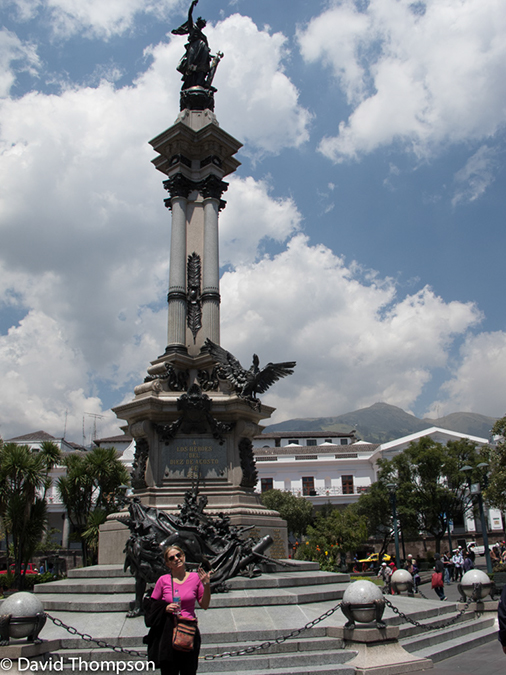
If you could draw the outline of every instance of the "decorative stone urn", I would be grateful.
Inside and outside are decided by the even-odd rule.
[[[10,638],[18,639],[26,637],[28,642],[40,642],[38,636],[46,621],[46,617],[41,601],[33,593],[25,592],[18,592],[6,599],[2,604],[0,610],[0,646],[6,646],[9,642]]]
[[[479,601],[484,599],[491,591],[493,583],[485,572],[478,569],[472,569],[465,573],[457,587],[460,593],[462,602],[465,602],[467,598],[471,598],[474,601]]]
[[[344,628],[354,629],[357,622],[365,624],[375,622],[378,628],[384,628],[385,624],[381,620],[384,611],[385,601],[382,592],[378,586],[367,580],[357,580],[349,585],[344,593],[341,605],[342,612],[348,620]]]
[[[412,592],[413,590],[413,578],[411,574],[406,570],[402,569],[398,569],[392,574],[391,581],[391,585],[394,591],[400,593],[405,591]]]

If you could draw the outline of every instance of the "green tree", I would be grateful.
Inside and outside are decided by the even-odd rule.
[[[291,493],[273,489],[263,493],[261,499],[263,504],[268,508],[279,512],[281,518],[287,521],[287,531],[297,538],[301,538],[305,535],[307,527],[313,521],[313,506],[311,502],[303,497],[297,497]]]
[[[447,532],[449,523],[472,506],[467,495],[467,473],[462,471],[463,466],[470,466],[474,469],[483,458],[478,452],[475,444],[465,439],[449,442],[445,447],[428,437],[423,437],[418,442],[410,444],[407,449],[390,460],[380,460],[379,480],[385,486],[389,483],[396,483],[398,517],[401,529],[406,533],[422,532],[434,536],[436,543],[436,551],[440,551],[441,541]]]
[[[297,551],[296,557],[300,559],[312,560],[320,563],[321,568],[333,571],[342,563],[346,553],[354,550],[368,538],[366,518],[358,514],[357,510],[349,506],[343,510],[335,508],[317,514],[313,525],[307,527],[307,541],[301,544]]]
[[[393,536],[393,525],[392,510],[388,490],[386,486],[387,481],[381,478],[371,485],[368,491],[361,495],[354,507],[358,515],[364,517],[366,525],[368,537],[381,537],[380,559],[385,552]]]
[[[15,583],[20,588],[24,587],[25,574],[22,570],[22,565],[26,566],[43,536],[47,518],[45,494],[52,481],[49,474],[59,455],[58,447],[51,443],[39,451],[33,451],[26,445],[18,445],[14,443],[7,443],[0,446],[0,508],[8,545],[11,538],[15,570]]]
[[[65,458],[67,473],[57,481],[58,491],[67,511],[69,519],[81,543],[84,566],[88,565],[91,558],[95,556],[98,544],[98,530],[109,514],[119,510],[123,493],[119,486],[127,483],[129,479],[128,471],[119,460],[115,448],[98,448],[85,453],[74,453]]]
[[[493,507],[499,509],[504,513],[506,510],[506,416],[496,421],[492,429],[492,434],[499,437],[498,442],[492,446],[488,446],[483,454],[485,459],[488,463],[489,481],[488,485],[484,492],[484,496],[488,504]]]

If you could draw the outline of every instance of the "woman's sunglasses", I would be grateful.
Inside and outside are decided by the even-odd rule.
[[[181,559],[183,555],[182,553],[177,553],[177,554],[169,556],[168,557],[168,561],[172,562],[177,559]]]

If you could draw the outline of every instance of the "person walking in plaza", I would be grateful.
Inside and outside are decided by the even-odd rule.
[[[208,609],[211,600],[210,583],[210,573],[199,568],[197,573],[186,571],[184,550],[176,546],[171,546],[164,552],[164,559],[170,573],[159,578],[149,600],[145,604],[145,621],[150,630],[145,640],[148,645],[148,660],[153,661],[160,670],[162,675],[195,675],[198,667],[198,659],[201,643],[195,612],[195,605],[197,601],[202,609]],[[180,622],[182,626],[190,626],[195,632],[191,651],[179,651],[173,643],[173,630]]]
[[[442,601],[447,599],[444,590],[444,581],[443,577],[444,571],[444,565],[442,561],[439,553],[436,553],[434,557],[435,557],[435,561],[434,570],[432,577],[432,587],[440,599]]]
[[[468,552],[464,552],[464,556],[463,571],[465,573],[470,570],[474,569],[475,565],[472,557]]]
[[[462,548],[463,547],[459,546],[458,550],[454,552],[454,554],[452,557],[452,562],[454,566],[454,578],[456,582],[461,581],[462,577],[463,567],[463,563]]]
[[[383,590],[383,594],[391,594],[391,583],[392,569],[388,566],[386,562],[383,562],[380,567],[377,576],[382,579],[384,583]]]

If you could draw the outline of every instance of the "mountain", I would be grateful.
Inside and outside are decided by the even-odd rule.
[[[375,403],[374,405],[338,416],[318,418],[302,418],[289,420],[266,427],[265,432],[284,431],[294,432],[299,431],[323,431],[348,432],[352,429],[356,430],[359,437],[370,442],[383,443],[435,426],[466,434],[487,438],[496,419],[473,413],[455,413],[436,419],[420,419],[395,406],[384,403]]]

